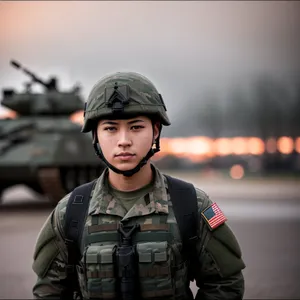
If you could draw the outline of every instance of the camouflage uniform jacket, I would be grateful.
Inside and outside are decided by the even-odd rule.
[[[113,224],[120,222],[131,225],[137,222],[149,233],[149,224],[168,225],[172,239],[167,242],[163,240],[159,241],[137,242],[137,251],[139,255],[139,273],[142,292],[141,299],[192,299],[188,292],[189,281],[188,276],[189,265],[193,266],[195,271],[194,278],[199,289],[195,299],[203,300],[214,299],[242,299],[244,292],[244,279],[241,271],[245,266],[241,256],[241,251],[238,243],[228,224],[224,223],[212,231],[200,213],[213,203],[204,192],[196,188],[200,218],[200,237],[197,244],[197,259],[189,264],[183,258],[180,251],[181,247],[181,242],[178,229],[169,198],[166,179],[160,171],[153,167],[155,173],[153,190],[143,198],[139,199],[131,209],[127,212],[117,199],[110,195],[107,182],[107,170],[100,176],[91,195],[91,199],[83,235],[82,249],[83,257],[77,269],[81,290],[84,298],[114,299],[115,282],[111,257],[113,243],[108,241],[114,233],[108,229]],[[34,298],[47,299],[45,298],[59,299],[64,288],[62,281],[66,276],[65,269],[67,258],[66,247],[64,243],[64,219],[69,193],[58,204],[46,221],[40,232],[35,246],[33,268],[38,277],[33,289]]]

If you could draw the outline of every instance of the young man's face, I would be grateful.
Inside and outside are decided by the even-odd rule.
[[[123,171],[133,169],[149,151],[154,141],[158,136],[159,132],[158,123],[154,127],[154,133],[151,120],[147,117],[142,116],[124,120],[101,120],[98,124],[97,130],[98,140],[104,156],[108,162],[118,169]]]

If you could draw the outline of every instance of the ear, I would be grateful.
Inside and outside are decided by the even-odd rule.
[[[161,126],[160,122],[155,122],[153,128],[154,135],[153,138],[153,143],[155,143],[156,139],[159,137]]]

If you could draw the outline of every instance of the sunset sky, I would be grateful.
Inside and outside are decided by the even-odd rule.
[[[251,2],[235,1],[230,2],[220,1],[205,2],[167,1],[138,2],[128,1],[93,2],[33,1],[8,2],[0,1],[0,88],[7,87],[23,88],[22,83],[27,80],[25,76],[10,67],[8,62],[12,57],[45,78],[54,73],[60,77],[60,86],[65,89],[80,81],[85,97],[94,83],[106,73],[121,70],[131,70],[143,73],[155,83],[164,97],[172,121],[176,121],[193,97],[201,97],[209,88],[222,95],[227,92],[231,86],[247,84],[253,76],[262,72],[267,72],[284,79],[289,78],[293,71],[300,69],[299,55],[300,51],[299,31],[300,27],[300,2],[286,1],[276,1],[272,2],[256,1]]]

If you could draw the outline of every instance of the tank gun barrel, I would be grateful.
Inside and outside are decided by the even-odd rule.
[[[44,81],[26,68],[24,67],[18,62],[14,60],[11,60],[10,63],[13,67],[19,70],[20,70],[29,76],[32,80],[34,82],[38,83],[42,85],[48,89],[54,89],[55,87],[55,83],[57,82],[52,82],[53,80],[48,83]]]
[[[21,124],[18,126],[4,131],[0,131],[0,140],[3,140],[0,146],[0,155],[2,155],[12,147],[18,143],[22,143],[28,141],[31,137],[32,133],[28,130],[34,129],[35,127],[34,123],[29,123],[25,124]]]

